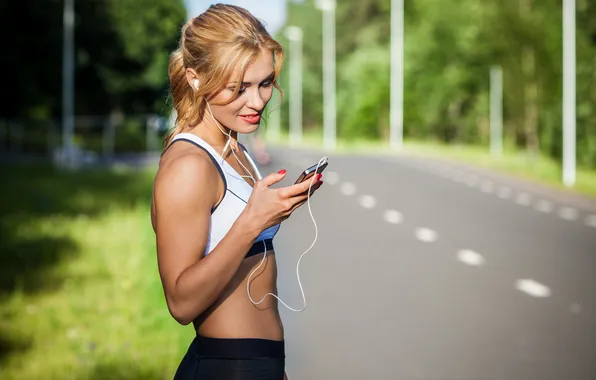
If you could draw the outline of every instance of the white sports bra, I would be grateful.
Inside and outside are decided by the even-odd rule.
[[[252,187],[231,165],[227,163],[216,150],[199,137],[190,133],[179,133],[174,138],[170,145],[178,141],[186,141],[205,151],[210,157],[216,166],[222,177],[225,189],[223,198],[219,204],[215,206],[211,213],[211,222],[208,240],[205,253],[206,256],[215,248],[228,232],[245,207],[252,192]],[[257,238],[245,257],[256,255],[264,252],[265,246],[268,251],[273,249],[273,238],[281,226],[278,224],[263,231]],[[240,145],[258,177],[258,180],[262,179],[261,174],[244,146]]]

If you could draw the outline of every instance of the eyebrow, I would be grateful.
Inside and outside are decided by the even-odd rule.
[[[261,81],[262,82],[273,79],[275,72],[272,72],[271,74]],[[242,82],[241,85],[244,86],[249,86],[253,83],[249,82]],[[229,85],[233,85],[237,83],[236,81],[232,81],[227,84]]]

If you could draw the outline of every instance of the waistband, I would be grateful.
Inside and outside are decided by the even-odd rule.
[[[268,251],[273,250],[273,240],[274,239],[271,238],[267,239],[255,242],[249,250],[244,258],[256,255],[264,252],[265,250],[265,245],[267,250]]]
[[[197,335],[191,344],[190,350],[201,357],[245,359],[264,357],[285,359],[285,340],[279,341],[275,340],[256,338],[214,338]]]

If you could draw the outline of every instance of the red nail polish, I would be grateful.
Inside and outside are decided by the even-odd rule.
[[[284,170],[281,170],[277,173],[280,174],[285,174],[286,172],[285,168]]]
[[[317,181],[321,179],[320,178],[322,177],[322,174],[317,174],[317,178],[316,179]]]

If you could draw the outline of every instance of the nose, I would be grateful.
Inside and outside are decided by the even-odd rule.
[[[259,88],[254,89],[256,90],[250,92],[250,96],[246,105],[250,108],[260,112],[264,107],[265,105],[265,100]]]

